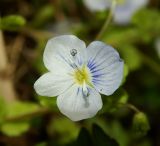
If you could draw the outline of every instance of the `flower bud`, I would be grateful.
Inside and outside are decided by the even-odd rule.
[[[138,112],[140,113],[136,113],[133,118],[133,131],[135,135],[135,136],[140,137],[146,135],[146,134],[150,128],[149,122],[147,116],[142,112]]]

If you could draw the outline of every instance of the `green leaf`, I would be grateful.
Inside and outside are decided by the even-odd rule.
[[[6,16],[0,19],[0,29],[5,30],[12,31],[16,31],[20,29],[20,28],[26,24],[26,22],[25,18],[19,15],[8,15],[10,16]]]
[[[5,123],[1,126],[1,130],[5,135],[10,136],[18,136],[22,134],[28,130],[30,125],[28,124],[30,123],[24,122],[13,122],[11,123],[10,121],[9,123]]]
[[[28,114],[32,113],[36,111],[40,108],[39,105],[33,103],[25,102],[16,101],[11,104],[7,105],[6,110],[7,114],[6,112],[5,118],[8,120],[4,120],[2,124],[1,125],[1,131],[8,136],[18,136],[22,134],[28,130],[30,126],[29,120],[25,119],[24,118],[26,114]],[[23,119],[17,119],[15,118],[20,117],[21,115]],[[11,120],[14,119],[16,120]]]
[[[28,102],[23,102],[18,101],[14,102],[12,104],[8,105],[7,110],[7,117],[12,117],[21,116],[27,114],[32,113],[36,111],[40,108],[40,106],[34,103]]]
[[[122,127],[121,123],[116,120],[115,120],[113,121],[112,121],[108,123],[106,123],[106,130],[107,134],[111,136],[112,137],[114,137],[119,144],[121,146],[128,146],[128,143],[130,139],[130,136],[128,132]]]
[[[93,135],[93,139],[96,146],[99,146],[97,145],[102,146],[119,146],[119,145],[115,140],[111,138],[107,135],[106,134],[98,125],[94,124],[93,125],[92,129]]]
[[[55,97],[49,97],[37,96],[37,97],[39,101],[42,106],[50,108],[52,111],[59,111],[57,107],[56,100],[58,99]]]
[[[7,108],[6,107],[7,105],[5,101],[4,102],[4,98],[0,96],[0,124],[3,122],[7,113]]]
[[[129,73],[129,69],[127,65],[127,64],[124,63],[124,65],[123,75],[122,84],[121,82],[122,86],[124,84]]]
[[[127,45],[122,45],[120,49],[122,56],[122,57],[127,65],[129,69],[129,70],[133,71],[139,69],[141,67],[142,63],[142,58],[138,50],[134,46],[130,45],[125,44]]]
[[[100,112],[100,113],[104,113],[107,112],[112,113],[117,112],[118,109],[119,111],[119,108],[123,107],[124,104],[127,103],[128,99],[128,95],[126,91],[121,88],[119,88],[114,94],[105,98],[103,98],[104,105],[103,108]]]
[[[142,33],[144,36],[141,37],[145,37],[145,34],[143,34],[143,33],[148,32],[148,34],[154,34],[154,35],[157,34],[157,35],[160,34],[160,31],[159,30],[160,30],[160,12],[157,10],[156,9],[143,9],[139,11],[132,17],[132,22],[135,25],[140,28],[139,31],[144,32]],[[154,24],[153,21],[150,20],[154,20]],[[148,36],[147,33],[146,34]],[[142,24],[142,23],[144,23]]]
[[[46,5],[42,7],[41,8],[36,14],[33,20],[32,25],[35,27],[40,27],[44,25],[45,23],[46,25],[46,22],[52,19],[53,19],[54,13],[54,9],[53,5]]]
[[[83,127],[84,128],[81,128],[80,132],[77,139],[76,144],[78,146],[92,146],[93,145],[90,134],[87,129]]]

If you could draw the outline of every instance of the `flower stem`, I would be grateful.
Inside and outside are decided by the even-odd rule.
[[[132,104],[128,103],[124,103],[126,104],[123,104],[123,106],[128,108],[129,109],[133,110],[134,112],[139,113],[141,111],[139,109]]]
[[[109,14],[102,28],[96,37],[96,39],[100,39],[106,30],[110,23],[112,19],[113,14],[116,7],[117,0],[113,0],[111,6]]]

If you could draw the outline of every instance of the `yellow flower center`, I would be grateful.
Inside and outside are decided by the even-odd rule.
[[[91,77],[88,69],[86,66],[84,66],[80,69],[76,69],[73,75],[74,75],[75,82],[80,85],[83,85],[84,82],[92,87],[91,81]]]

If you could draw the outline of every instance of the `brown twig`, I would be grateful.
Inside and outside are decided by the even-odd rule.
[[[25,40],[24,36],[20,35],[18,36],[17,36],[12,46],[11,52],[10,55],[10,61],[9,59],[10,65],[10,69],[12,74],[14,74],[15,71],[18,63],[18,60],[19,58],[24,45]]]

